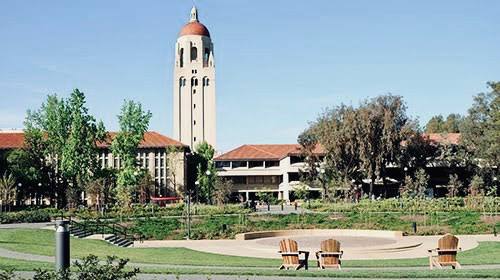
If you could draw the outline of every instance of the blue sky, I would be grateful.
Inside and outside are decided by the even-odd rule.
[[[215,46],[217,85],[218,147],[222,152],[244,143],[293,143],[300,132],[326,107],[343,103],[356,104],[362,99],[389,92],[404,96],[412,116],[419,117],[423,124],[434,114],[464,113],[471,104],[473,95],[486,89],[485,83],[490,80],[500,80],[500,1],[369,1],[339,1],[197,0],[200,19],[210,30]],[[193,1],[123,1],[34,1],[1,0],[0,8],[0,129],[21,128],[27,108],[37,108],[49,92],[66,96],[76,87],[86,93],[91,112],[111,130],[118,129],[116,116],[124,99],[137,100],[154,114],[149,128],[171,136],[172,122],[171,111],[174,44],[180,29],[187,20]]]

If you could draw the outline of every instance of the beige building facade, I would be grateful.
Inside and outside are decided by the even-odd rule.
[[[216,148],[216,104],[214,48],[208,29],[199,22],[197,9],[193,7],[189,21],[181,30],[175,46],[175,58],[173,86],[173,133],[174,139],[187,145],[193,150],[197,144],[205,141]]]

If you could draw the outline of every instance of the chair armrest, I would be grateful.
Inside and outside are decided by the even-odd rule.
[[[461,250],[459,249],[438,249],[435,251],[440,252],[457,252]]]
[[[340,256],[344,253],[342,251],[340,252],[323,252],[318,255],[322,255],[320,256],[328,255],[336,255]]]
[[[298,251],[299,254],[309,254],[309,251]]]
[[[285,252],[279,251],[278,253],[282,255],[283,256],[299,256],[299,253],[297,252]]]

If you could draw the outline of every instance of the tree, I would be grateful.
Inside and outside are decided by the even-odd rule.
[[[122,106],[120,115],[118,115],[120,130],[114,138],[111,145],[111,149],[114,156],[120,158],[120,169],[118,173],[117,180],[118,187],[117,194],[117,198],[120,205],[125,208],[129,207],[132,200],[132,193],[141,179],[139,167],[136,159],[137,153],[137,149],[144,136],[144,133],[147,131],[152,114],[148,111],[144,111],[140,103],[125,100]]]
[[[216,169],[214,164],[213,159],[215,152],[214,148],[205,141],[196,146],[195,151],[195,159],[197,163],[197,175],[198,189],[194,191],[196,191],[196,197],[212,205],[212,199],[216,174]]]
[[[102,122],[96,123],[95,118],[88,113],[88,109],[85,106],[85,95],[76,88],[67,102],[67,113],[69,128],[66,141],[61,153],[56,155],[61,156],[60,167],[62,173],[73,186],[69,190],[71,201],[78,201],[80,194],[84,189],[86,182],[88,182],[100,167],[97,158],[98,151],[97,144],[98,141],[104,141],[105,135],[105,129]]]
[[[406,106],[401,96],[394,96],[389,94],[376,97],[369,101],[364,103],[358,110],[358,117],[357,119],[360,123],[360,131],[357,142],[361,145],[358,148],[363,169],[365,174],[370,180],[370,186],[369,195],[372,196],[374,184],[376,178],[381,178],[385,186],[386,165],[397,162],[400,157],[401,149],[401,143],[404,139],[404,129],[408,121],[406,114]]]
[[[444,119],[442,115],[435,116],[430,119],[427,124],[425,130],[426,133],[459,133],[461,129],[463,121],[463,117],[459,114],[450,114]]]
[[[319,144],[321,144],[325,152],[324,168],[326,178],[330,178],[330,182],[341,182],[350,181],[353,179],[360,178],[361,171],[361,161],[359,151],[359,139],[358,135],[360,132],[357,111],[351,106],[342,105],[326,110],[310,127],[308,133],[313,133]],[[325,183],[324,188],[324,197],[327,196],[328,187]],[[310,171],[316,172],[315,168]],[[317,173],[312,176],[320,174]]]
[[[404,129],[403,134],[404,141],[402,143],[402,151],[400,155],[399,162],[400,166],[415,170],[421,168],[425,168],[429,162],[433,161],[439,154],[439,149],[437,145],[432,144],[428,138],[424,136],[419,127],[417,122],[411,121],[407,123]]]
[[[482,166],[497,166],[500,161],[500,82],[489,82],[488,85],[490,92],[486,93],[481,93],[474,97],[474,101],[472,107],[468,110],[468,114],[465,118],[462,128],[461,142],[465,147]]]
[[[47,188],[54,202],[57,196],[57,207],[66,206],[66,197],[73,205],[78,202],[83,187],[88,182],[99,167],[97,159],[97,142],[104,140],[105,130],[102,122],[96,122],[95,118],[89,114],[88,110],[85,106],[85,95],[76,88],[67,99],[59,98],[55,95],[49,95],[39,110],[28,111],[25,123],[25,150],[35,166],[39,166],[42,178],[46,179]]]
[[[317,136],[310,130],[306,130],[298,136],[297,142],[298,142],[301,148],[301,154],[305,161],[305,167],[299,170],[299,174],[302,182],[310,187],[314,187],[316,185],[320,185],[323,190],[322,195],[323,199],[326,199],[328,196],[328,191],[327,184],[321,179],[327,179],[321,177],[321,176],[325,177],[325,169],[321,165],[321,161],[319,156],[316,150],[318,145],[318,141]]]
[[[13,175],[11,174],[7,174],[7,172],[6,171],[2,177],[0,177],[0,200],[1,198],[0,212],[4,210],[4,206],[10,209],[11,204],[15,201],[16,197],[16,181]]]
[[[433,116],[427,123],[425,127],[425,132],[429,134],[430,133],[442,133],[444,130],[444,120],[442,115],[436,115],[438,116]]]
[[[450,197],[456,197],[460,192],[463,186],[463,184],[459,179],[457,175],[458,174],[453,174],[451,175],[450,175],[448,184],[447,188],[448,190],[448,194],[446,194]]]
[[[402,197],[418,198],[424,198],[426,189],[429,181],[429,177],[423,168],[419,168],[415,173],[413,177],[407,175],[405,178],[405,184],[400,188],[400,192]]]
[[[99,211],[103,212],[104,210],[114,197],[113,191],[116,184],[116,170],[112,169],[105,168],[97,171],[92,180],[87,183],[86,190],[87,194],[90,199],[94,204]]]
[[[217,176],[215,179],[214,187],[213,200],[219,206],[224,204],[228,202],[233,188],[233,184],[231,180],[222,178]]]
[[[183,191],[185,187],[182,182],[184,180],[178,178],[177,169],[179,163],[184,161],[184,153],[182,153],[182,147],[172,146],[168,146],[166,149],[167,166],[169,166],[168,172],[169,176],[169,180],[173,188],[172,193],[174,196],[179,194],[176,192],[179,190]],[[179,159],[179,154],[181,156]]]
[[[473,196],[484,194],[484,190],[485,186],[484,180],[479,176],[478,175],[474,175],[470,183],[469,190],[469,194]]]
[[[463,117],[459,114],[453,114],[453,113],[448,115],[443,125],[443,131],[441,132],[448,133],[459,133],[463,122]]]
[[[155,184],[154,180],[150,174],[147,170],[143,170],[141,176],[141,178],[138,183],[136,192],[139,203],[144,204],[148,202],[150,198],[154,191],[154,188]]]

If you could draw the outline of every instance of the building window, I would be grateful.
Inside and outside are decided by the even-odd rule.
[[[196,94],[196,89],[193,89],[193,94]]]
[[[191,60],[196,60],[197,58],[197,48],[195,47],[191,47]]]
[[[271,167],[278,167],[279,165],[279,161],[266,161],[265,164],[266,168]]]
[[[228,161],[218,161],[214,164],[216,164],[216,168],[229,168],[230,166],[230,162]]]
[[[232,163],[232,167],[235,168],[243,167],[247,167],[247,162],[245,161],[233,161]]]
[[[193,108],[196,108],[196,104],[193,104]]]
[[[196,125],[196,120],[194,120],[193,123],[193,125]]]
[[[184,48],[182,48],[180,49],[179,58],[179,63],[181,68],[183,67],[184,63],[183,56],[184,58]]]
[[[193,141],[196,142],[196,137],[195,138],[194,136]]]
[[[249,166],[250,168],[259,167],[263,167],[264,163],[263,161],[249,161]]]
[[[209,48],[205,48],[204,50],[203,59],[203,63],[204,67],[208,66],[208,64],[210,52]]]

